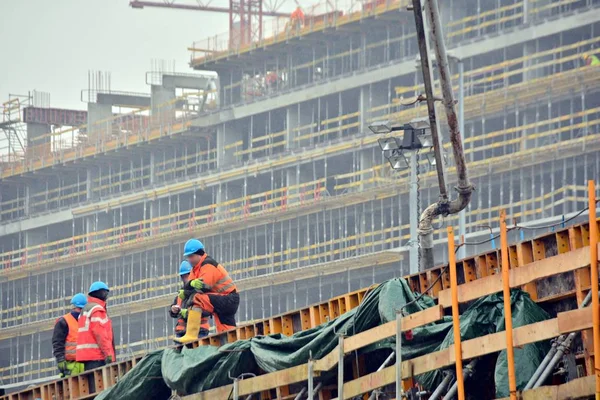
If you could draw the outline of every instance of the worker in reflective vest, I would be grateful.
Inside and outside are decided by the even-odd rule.
[[[115,360],[115,353],[112,323],[107,314],[106,307],[106,302],[109,292],[108,286],[103,282],[94,282],[90,287],[88,295],[88,302],[83,309],[78,321],[79,325],[76,352],[76,361],[84,363],[85,371],[93,369],[111,363]]]
[[[201,329],[209,329],[208,318],[212,315],[218,332],[222,332],[236,328],[235,315],[239,306],[239,297],[236,286],[224,267],[208,256],[205,252],[204,246],[198,239],[192,239],[185,243],[184,255],[193,267],[188,282],[185,286],[186,290],[192,289],[196,291],[186,303],[187,317],[186,336],[174,339],[181,343],[185,343],[196,340]],[[185,290],[180,290],[180,297],[186,298]]]
[[[584,53],[583,56],[582,55],[584,61],[587,66],[596,66],[600,65],[600,58],[594,54]]]
[[[181,306],[185,299],[183,299],[177,295],[174,300],[169,310],[169,315],[173,318],[177,318],[177,322],[175,328],[175,337],[181,337],[185,335],[186,327],[186,318],[183,317],[187,315],[187,309]],[[191,264],[187,261],[183,261],[180,266],[179,275],[182,280],[184,286],[188,282],[190,271],[191,273],[192,268]]]
[[[71,300],[72,310],[67,314],[57,319],[54,328],[52,340],[53,348],[53,354],[56,360],[61,378],[71,375],[76,375],[83,372],[83,364],[76,361],[76,349],[78,333],[78,319],[81,312],[87,303],[87,297],[82,293],[77,293]]]

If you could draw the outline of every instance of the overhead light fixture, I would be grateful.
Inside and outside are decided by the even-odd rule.
[[[391,155],[390,155],[386,157],[392,168],[392,169],[397,170],[403,170],[407,169],[411,166],[410,165],[402,150],[394,150]]]
[[[395,137],[389,137],[385,138],[382,138],[377,140],[382,151],[389,151],[396,150],[400,149],[401,146],[399,140]]]
[[[428,117],[424,117],[420,118],[417,118],[411,121],[407,124],[406,125],[410,128],[415,130],[419,130],[426,129],[430,128],[430,125]]]
[[[417,138],[423,148],[433,147],[433,140],[430,129],[426,128],[428,129],[423,129],[419,131],[417,131]]]
[[[375,134],[384,134],[392,132],[393,129],[390,122],[388,121],[377,121],[367,127]]]
[[[427,153],[426,152],[426,157],[431,167],[436,167],[437,163],[436,159],[435,158],[435,152],[431,151]],[[445,166],[446,164],[447,166],[448,162],[447,155],[444,153],[442,153],[442,160]]]

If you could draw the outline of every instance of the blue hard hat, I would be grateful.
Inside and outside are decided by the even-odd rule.
[[[109,287],[104,282],[100,281],[97,281],[91,284],[88,294],[95,291],[104,289],[105,290],[109,291]]]
[[[199,240],[195,239],[191,239],[186,242],[186,243],[184,247],[184,256],[188,256],[193,254],[200,250],[204,250],[204,245]]]
[[[72,305],[79,308],[84,308],[87,303],[87,297],[86,295],[82,293],[78,293],[72,297],[71,302]]]
[[[187,261],[183,261],[180,266],[179,271],[179,276],[185,275],[190,273],[192,269],[192,268],[191,264]]]

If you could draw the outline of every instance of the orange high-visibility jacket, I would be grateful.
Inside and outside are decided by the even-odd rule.
[[[78,333],[76,351],[76,361],[80,362],[104,360],[111,355],[113,361],[116,359],[113,338],[113,334],[112,323],[106,312],[106,303],[99,299],[88,296],[88,302],[81,312],[78,322]]]
[[[194,266],[190,274],[189,281],[196,279],[202,279],[205,286],[204,293],[226,295],[238,290],[237,289],[234,283],[223,266],[205,254],[197,265]]]

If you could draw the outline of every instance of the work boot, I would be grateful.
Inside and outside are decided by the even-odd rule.
[[[190,308],[187,314],[187,318],[186,333],[184,336],[177,338],[172,339],[179,343],[185,344],[197,340],[199,335],[202,315],[202,312],[197,308]]]

